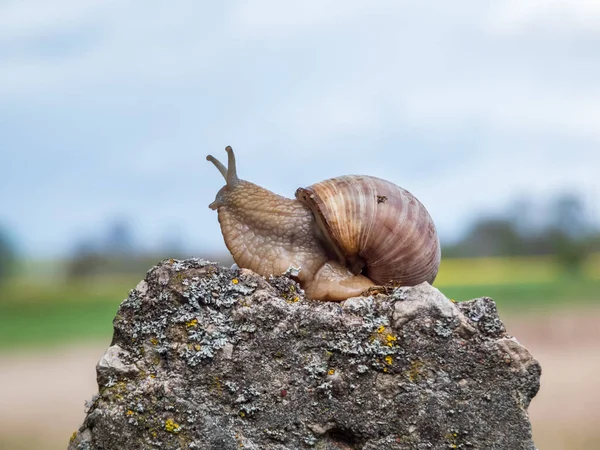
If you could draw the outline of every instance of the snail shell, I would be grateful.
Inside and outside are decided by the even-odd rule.
[[[426,281],[432,284],[438,272],[441,256],[441,249],[435,226],[427,210],[410,192],[386,180],[370,176],[348,175],[327,180],[296,190],[296,198],[311,208],[324,237],[335,251],[341,262],[347,265],[354,274],[361,273],[377,284],[398,284],[411,286]]]

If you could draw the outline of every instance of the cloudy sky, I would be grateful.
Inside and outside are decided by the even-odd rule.
[[[384,177],[410,190],[427,206],[444,240],[456,239],[474,216],[503,211],[516,198],[523,195],[543,200],[564,191],[580,192],[596,222],[600,213],[600,2],[595,0],[399,1],[304,1],[254,0],[250,2],[71,0],[4,0],[0,10],[0,223],[11,230],[24,254],[50,256],[67,254],[79,239],[101,233],[111,219],[129,220],[138,242],[151,248],[172,237],[199,251],[224,249],[215,213],[207,207],[223,183],[220,173],[204,159],[209,152],[225,160],[224,146],[232,145],[237,152],[239,176],[291,197],[297,187],[342,174],[359,173]]]

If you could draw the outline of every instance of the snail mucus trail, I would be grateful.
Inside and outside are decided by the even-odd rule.
[[[330,179],[296,191],[296,199],[288,199],[252,183],[238,178],[234,151],[228,145],[228,167],[209,154],[206,159],[215,165],[226,181],[209,207],[218,212],[218,218],[225,243],[238,267],[247,268],[263,276],[284,274],[290,267],[299,268],[298,279],[308,298],[317,300],[340,301],[355,296],[376,285],[415,285],[425,281],[432,283],[437,273],[441,256],[439,241],[434,224],[425,208],[412,194],[390,182],[371,176],[349,175]]]

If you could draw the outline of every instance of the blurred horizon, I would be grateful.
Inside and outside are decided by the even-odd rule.
[[[534,203],[528,198],[517,199],[507,210],[491,215],[482,214],[474,220],[465,225],[463,232],[453,241],[442,239],[442,258],[468,258],[553,255],[566,264],[581,264],[589,255],[600,251],[600,228],[589,219],[589,214],[581,198],[570,194],[562,194],[547,204]],[[141,259],[150,263],[153,257],[157,261],[168,258],[197,257],[222,262],[233,261],[219,233],[220,245],[203,249],[186,241],[181,235],[165,234],[161,240],[149,245],[142,241],[131,222],[121,218],[105,222],[99,229],[74,237],[70,246],[58,255],[29,255],[22,252],[13,232],[0,223],[0,264],[13,264],[17,272],[43,261],[61,262],[73,268],[78,267],[82,275],[91,275],[104,264],[113,274],[127,269],[127,260],[130,264]],[[106,262],[122,260],[121,267],[112,267]],[[0,282],[3,273],[0,267]],[[19,267],[19,261],[26,266]]]

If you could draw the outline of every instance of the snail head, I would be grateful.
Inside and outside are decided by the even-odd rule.
[[[226,180],[226,185],[217,192],[215,200],[209,206],[213,211],[225,205],[227,196],[236,186],[240,184],[240,181],[237,176],[235,156],[231,146],[227,146],[225,150],[228,154],[228,166],[226,167],[218,160],[210,154],[206,158],[207,160],[213,163]]]

